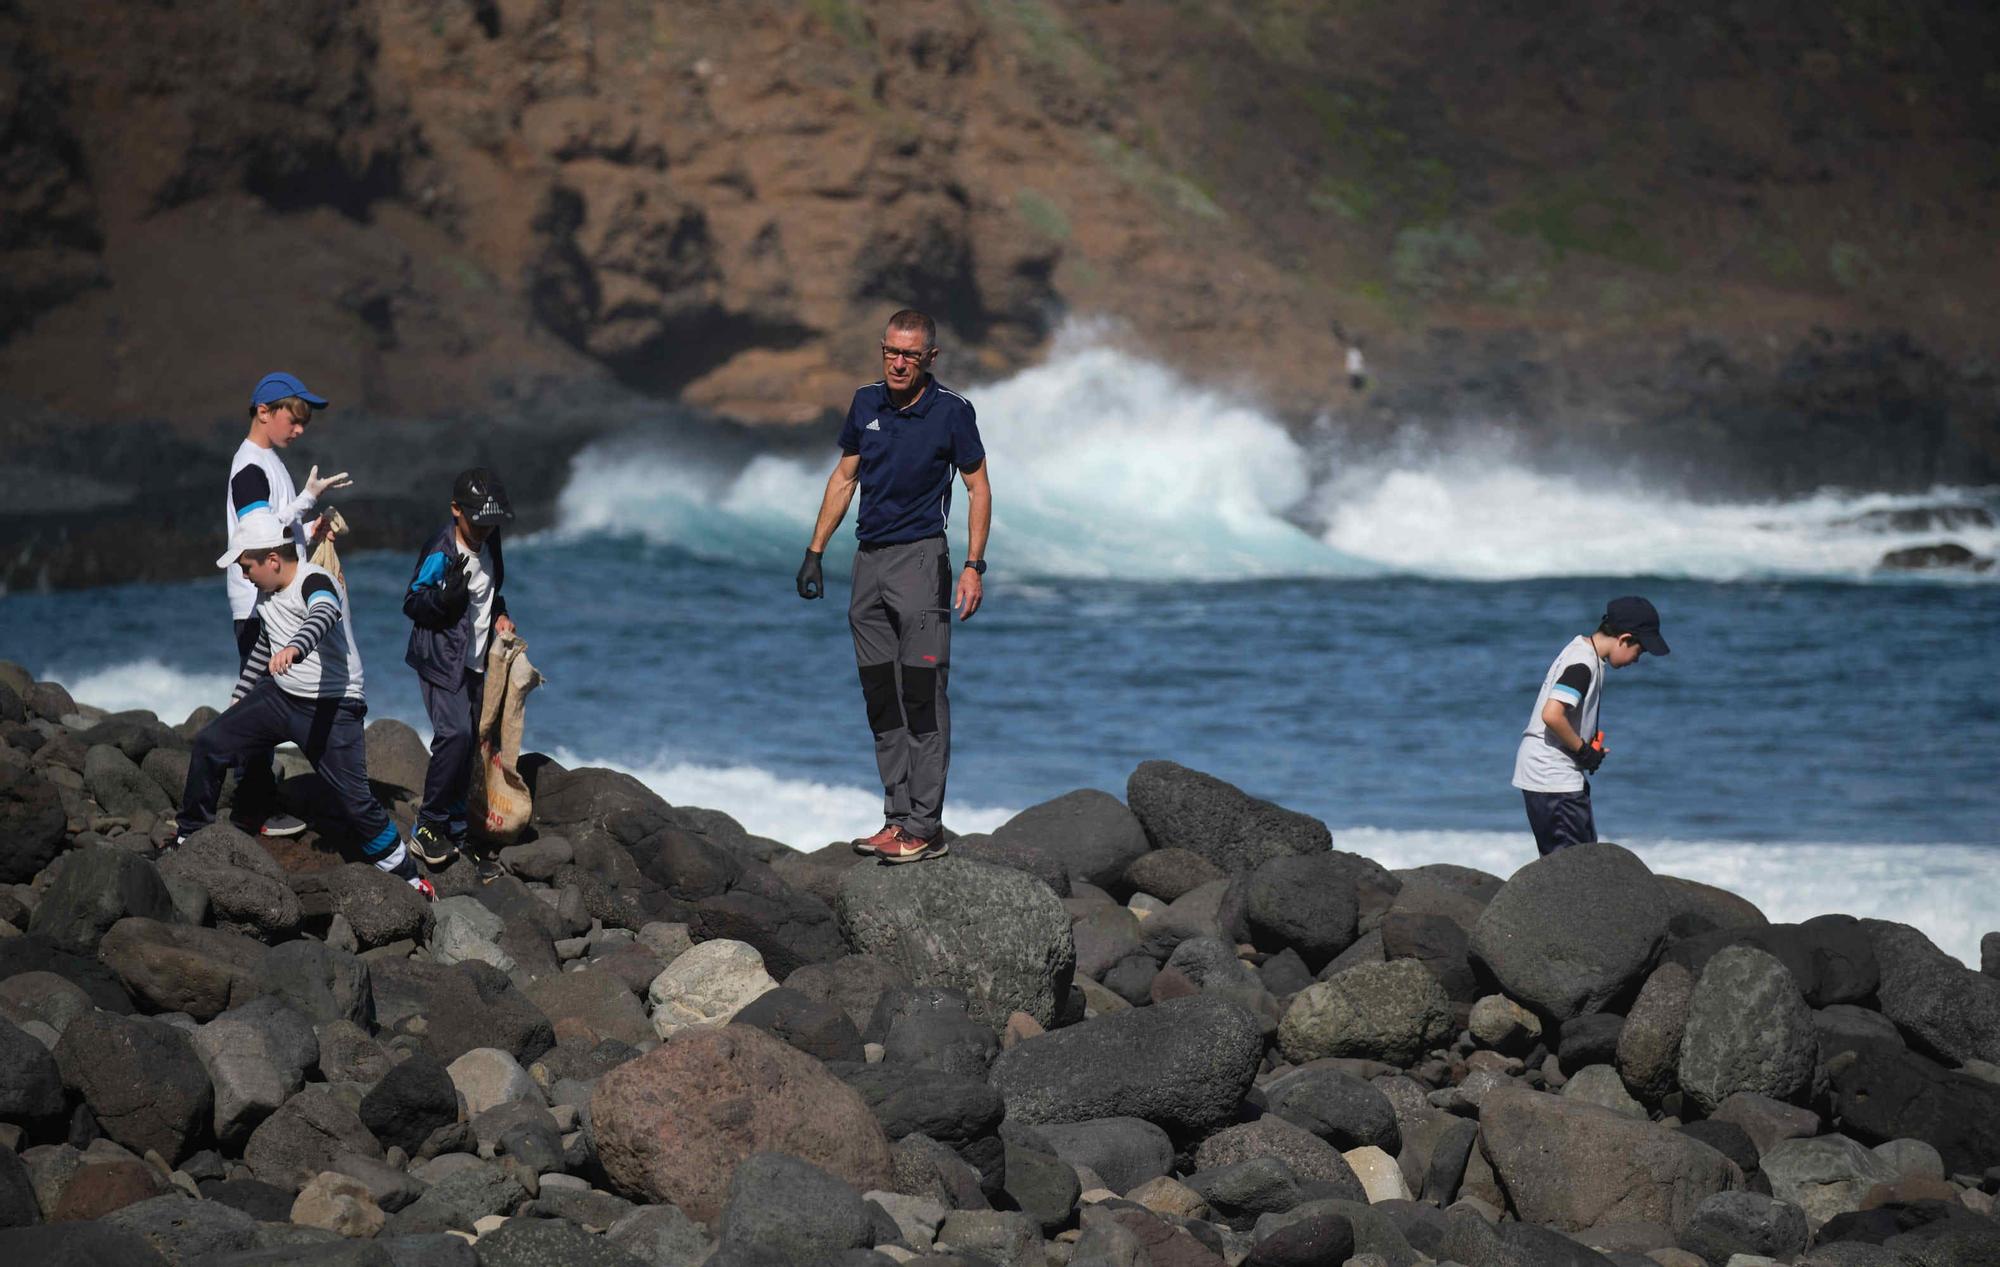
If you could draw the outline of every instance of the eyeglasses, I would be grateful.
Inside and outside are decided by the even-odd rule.
[[[903,349],[884,344],[880,346],[883,357],[891,363],[906,360],[914,364],[919,364],[935,349]]]

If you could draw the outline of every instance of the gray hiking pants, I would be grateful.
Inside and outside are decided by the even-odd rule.
[[[859,674],[885,797],[884,820],[928,840],[938,834],[949,760],[948,678],[952,575],[946,540],[940,536],[902,544],[860,547],[855,559],[849,617]]]

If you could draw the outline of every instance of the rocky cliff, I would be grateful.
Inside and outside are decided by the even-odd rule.
[[[160,421],[212,448],[250,379],[272,363],[308,371],[354,418],[512,418],[545,430],[540,402],[562,393],[585,430],[667,403],[758,424],[821,421],[872,366],[872,339],[887,310],[914,303],[944,319],[950,376],[989,378],[1044,356],[1065,315],[1114,318],[1119,336],[1198,379],[1238,389],[1299,422],[1324,414],[1359,436],[1470,421],[1639,456],[1689,480],[1787,491],[1826,481],[1907,485],[2000,478],[1991,341],[2000,107],[1986,51],[2000,43],[2000,16],[1974,3],[1587,4],[1153,3],[519,0],[186,0],[168,6],[17,0],[0,7],[0,92],[8,174],[0,216],[0,418],[14,485],[54,464],[48,430]],[[1345,339],[1366,348],[1374,382],[1353,393],[1337,370]],[[90,472],[129,498],[129,473]]]

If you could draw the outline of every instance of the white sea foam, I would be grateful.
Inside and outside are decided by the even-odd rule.
[[[1784,576],[1866,578],[1887,550],[1949,539],[1988,557],[2000,552],[2000,528],[1900,531],[1850,521],[1873,512],[1937,506],[1992,508],[1995,490],[1941,489],[1918,495],[1823,493],[1784,502],[1698,503],[1629,475],[1559,470],[1517,459],[1504,438],[1468,432],[1446,445],[1413,442],[1393,456],[1343,459],[1337,431],[1302,439],[1246,400],[1195,387],[1163,367],[1099,342],[1081,327],[1059,337],[1064,353],[1001,382],[968,386],[995,472],[995,532],[1014,576],[1215,579],[1405,573],[1472,580],[1584,575],[1647,575],[1715,579]],[[794,556],[808,531],[835,454],[718,459],[667,436],[625,437],[596,444],[578,456],[560,502],[559,534],[625,533],[715,559],[773,562]]]
[[[2000,857],[1997,847],[1963,844],[1771,843],[1712,841],[1621,840],[1657,872],[1716,885],[1754,902],[1773,922],[1792,924],[1831,911],[1903,922],[1923,930],[1942,949],[1970,965],[1980,964],[1980,936],[2000,927],[2000,893],[1988,882]],[[1536,857],[1533,839],[1527,832],[1410,831],[1352,828],[1333,832],[1335,848],[1370,856],[1392,869],[1444,862],[1474,867],[1505,878]]]
[[[752,765],[716,766],[676,760],[636,765],[617,761],[580,758],[565,749],[551,754],[566,767],[597,766],[631,774],[672,804],[724,810],[749,831],[809,852],[833,841],[871,834],[882,825],[882,799],[878,792],[802,779],[786,778]],[[962,834],[990,831],[1013,815],[1014,810],[947,802],[944,819],[953,830]]]
[[[172,668],[157,660],[149,658],[88,670],[72,670],[57,666],[44,669],[38,677],[63,685],[77,701],[113,712],[141,709],[150,710],[171,726],[180,723],[198,707],[225,708],[236,680],[235,675],[191,672]]]

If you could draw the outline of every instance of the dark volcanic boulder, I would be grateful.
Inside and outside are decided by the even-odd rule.
[[[949,1148],[979,1175],[979,1184],[996,1193],[1004,1177],[1002,1147],[998,1132],[1006,1110],[999,1093],[983,1079],[932,1070],[841,1062],[831,1069],[861,1096],[891,1142],[918,1136]]]
[[[373,1025],[375,1015],[372,981],[368,965],[354,954],[331,947],[320,941],[301,938],[271,948],[263,958],[258,977],[266,993],[282,999],[317,1023],[343,1019],[366,1028]]]
[[[1647,978],[1620,1029],[1613,1061],[1630,1092],[1643,1101],[1656,1102],[1677,1086],[1680,1047],[1695,986],[1695,975],[1679,963],[1667,962],[1656,968]]]
[[[1349,855],[1329,851],[1307,855],[1287,855],[1266,860],[1236,883],[1244,931],[1253,945],[1269,953],[1292,948],[1315,973],[1354,941],[1358,911],[1354,870]]]
[[[235,1252],[252,1249],[258,1242],[259,1227],[257,1221],[246,1213],[215,1202],[189,1200],[177,1191],[124,1207],[104,1217],[103,1223],[137,1233],[173,1263],[211,1262]]]
[[[1127,868],[1124,888],[1148,894],[1169,903],[1204,885],[1227,878],[1221,868],[1201,855],[1184,848],[1154,849],[1140,856]]]
[[[646,1267],[646,1261],[565,1218],[514,1217],[479,1240],[476,1261],[482,1267]],[[469,1254],[471,1248],[451,1237],[438,1237],[439,1247],[422,1243],[433,1238],[420,1238],[410,1253],[388,1260],[383,1267],[430,1267],[435,1261],[444,1267],[447,1247],[457,1244]],[[368,1267],[365,1263],[344,1258],[328,1261],[323,1267]],[[317,1260],[303,1263],[300,1267],[321,1267]],[[350,1242],[350,1245],[365,1245],[369,1242]],[[235,1267],[227,1263],[217,1267]]]
[[[359,1113],[360,1122],[384,1145],[398,1146],[414,1156],[431,1132],[459,1120],[459,1096],[444,1064],[424,1052],[417,1052],[396,1065],[362,1098]]]
[[[1968,968],[1937,948],[1924,934],[1906,925],[1876,920],[1859,921],[1871,938],[1880,967],[1879,1007],[1921,1051],[1957,1066],[1974,1059],[2000,1064],[2000,981]]]
[[[1917,1053],[1866,1045],[1830,1064],[1835,1105],[1844,1131],[1873,1143],[1895,1138],[1917,1138],[1935,1147],[1953,1173],[1980,1173],[2000,1162],[2000,1086],[1941,1066]]]
[[[66,817],[59,792],[37,770],[0,762],[0,884],[28,883],[61,852],[66,833]]]
[[[15,1123],[36,1122],[62,1113],[65,1106],[63,1078],[53,1056],[38,1040],[7,1020],[0,1018],[0,1120]]]
[[[1718,1192],[1700,1201],[1680,1239],[1683,1247],[1714,1263],[1726,1263],[1733,1255],[1742,1254],[1791,1261],[1807,1247],[1809,1234],[1806,1216],[1800,1208],[1751,1191]]]
[[[0,939],[0,982],[29,972],[48,972],[83,990],[95,1006],[119,1014],[128,1014],[137,1009],[134,1001],[113,973],[91,954],[81,954],[62,948],[42,934]]]
[[[740,1162],[731,1178],[718,1228],[723,1247],[748,1246],[773,1253],[787,1263],[808,1263],[845,1250],[866,1247],[872,1243],[872,1223],[866,1202],[846,1182],[798,1158],[759,1152]]]
[[[1281,1159],[1300,1180],[1315,1180],[1332,1186],[1321,1195],[1366,1202],[1366,1190],[1348,1163],[1332,1145],[1303,1128],[1276,1116],[1266,1116],[1257,1120],[1226,1127],[1203,1140],[1193,1155],[1198,1170],[1218,1169],[1265,1156]]]
[[[1262,1089],[1269,1113],[1301,1126],[1343,1152],[1362,1146],[1376,1146],[1393,1155],[1401,1152],[1401,1131],[1394,1107],[1381,1089],[1346,1071],[1324,1065],[1307,1065],[1273,1077]]]
[[[107,1136],[138,1153],[154,1148],[172,1164],[186,1156],[210,1126],[212,1085],[190,1036],[170,1025],[97,1011],[77,1018],[66,1028],[53,1053],[66,1085],[84,1099]]]
[[[94,846],[68,853],[62,860],[57,878],[45,892],[30,919],[28,932],[44,935],[57,946],[80,953],[92,953],[107,930],[129,915],[169,921],[175,918],[174,902],[152,861],[109,846]]]
[[[1278,1042],[1287,1059],[1299,1063],[1330,1056],[1373,1058],[1400,1065],[1414,1064],[1425,1052],[1449,1039],[1454,1028],[1450,1001],[1434,975],[1412,959],[1387,963],[1359,964],[1299,992],[1286,1010],[1278,1031]]]
[[[1107,1015],[1047,1034],[1003,1052],[991,1068],[990,1079],[1004,1097],[1010,1119],[1026,1123],[1086,1121],[1106,1117],[1140,1117],[1175,1133],[1198,1133],[1230,1120],[1255,1073],[1263,1052],[1262,1030],[1255,1017],[1238,1005],[1212,996],[1198,996]]]
[[[423,1049],[445,1065],[472,1050],[489,1046],[507,1052],[525,1067],[555,1045],[552,1024],[499,970],[478,961],[445,966],[406,960],[380,960],[369,966],[378,1020],[383,1030],[412,1032],[411,1022],[421,1017]]]
[[[139,768],[134,757],[130,757],[115,747],[101,743],[89,748],[83,771],[86,786],[97,803],[109,814],[127,817],[143,813],[159,817],[172,811],[172,802],[156,782]]]
[[[1171,1173],[1176,1155],[1171,1138],[1159,1126],[1135,1117],[1115,1117],[1066,1124],[1044,1124],[1034,1128],[1035,1135],[1066,1163],[1091,1169],[1114,1191],[1122,1194],[1148,1180]]]
[[[763,864],[751,864],[728,892],[699,899],[688,922],[695,940],[733,939],[754,946],[764,957],[767,969],[778,980],[805,965],[840,958],[847,951],[832,911],[821,900],[786,884]]]
[[[327,1084],[315,1084],[295,1095],[255,1129],[244,1148],[244,1159],[259,1180],[296,1191],[322,1171],[334,1169],[338,1159],[347,1153],[378,1161],[385,1155],[381,1144],[337,1088]]]
[[[1481,996],[1480,983],[1469,959],[1469,937],[1465,928],[1448,916],[1391,909],[1385,913],[1379,926],[1385,960],[1390,961],[1409,959],[1420,963],[1437,979],[1453,1002],[1469,1006]]]
[[[952,841],[952,855],[965,860],[1013,869],[1033,877],[1047,886],[1060,898],[1069,898],[1072,892],[1070,874],[1062,858],[1051,852],[1037,848],[1023,838],[1003,843],[986,834],[969,834]]]
[[[1704,1198],[1742,1184],[1741,1172],[1718,1151],[1668,1127],[1580,1101],[1507,1086],[1486,1093],[1480,1107],[1480,1145],[1521,1220],[1573,1231],[1615,1222],[1652,1222],[1680,1231]]]
[[[1126,891],[1125,871],[1150,848],[1145,832],[1134,814],[1112,795],[1093,789],[1079,789],[1022,811],[991,833],[995,844],[1008,849],[1028,851],[1055,859],[1072,881],[1081,881],[1112,892]]]
[[[796,1048],[824,1062],[861,1060],[863,1055],[861,1035],[843,1011],[831,1004],[812,999],[795,990],[781,987],[766,992],[738,1012],[733,1019],[734,1023],[751,1025],[767,1030]]]
[[[290,883],[307,911],[344,914],[353,930],[358,944],[363,950],[403,940],[427,941],[433,921],[429,904],[403,880],[367,864],[352,863],[331,870],[290,876]]]
[[[237,1146],[252,1128],[302,1088],[307,1073],[319,1065],[318,1039],[309,1019],[284,1001],[265,996],[217,1017],[194,1034],[196,1050],[208,1072],[215,1099],[214,1125],[218,1139]]]
[[[1507,995],[1558,1021],[1602,1009],[1646,972],[1667,931],[1663,891],[1642,861],[1619,845],[1594,844],[1562,849],[1522,866],[1490,901],[1474,929],[1471,953],[1490,970]]]
[[[1184,848],[1207,859],[1229,874],[1246,874],[1271,857],[1320,854],[1331,849],[1331,834],[1322,821],[1251,796],[1218,778],[1165,761],[1143,762],[1128,779],[1127,801],[1155,849]]]
[[[260,844],[232,825],[218,822],[192,835],[159,864],[163,877],[194,882],[208,894],[215,926],[275,943],[296,935],[302,918],[300,901],[288,884],[283,871]]]
[[[169,1267],[169,1262],[140,1234],[98,1221],[58,1223],[0,1231],[0,1261],[43,1267]]]
[[[993,1030],[972,1019],[963,993],[941,987],[913,987],[884,994],[866,1031],[882,1043],[884,1064],[916,1067],[982,1078],[1000,1047]]]
[[[740,1162],[757,1152],[781,1152],[826,1169],[862,1192],[886,1187],[890,1178],[889,1141],[858,1094],[827,1072],[818,1062],[753,1026],[691,1030],[604,1075],[592,1096],[590,1118],[599,1159],[615,1186],[633,1197],[674,1204],[693,1217],[710,1221],[722,1211],[728,1177]]]
[[[1123,959],[1137,952],[1141,943],[1141,923],[1129,908],[1113,905],[1092,910],[1072,923],[1072,933],[1077,960],[1076,975],[1097,979]]]
[[[370,781],[418,794],[422,794],[430,758],[428,746],[412,727],[398,720],[384,718],[368,723],[365,732],[365,762]]]
[[[1678,1084],[1706,1111],[1712,1111],[1733,1093],[1751,1092],[1799,1104],[1811,1090],[1819,1046],[1811,1015],[1790,974],[1776,958],[1750,946],[1730,947],[1710,960],[1694,990],[1680,1046]]]
[[[103,936],[98,955],[140,1002],[155,1012],[183,1012],[205,1021],[262,993],[261,968],[270,948],[248,937],[216,929],[134,917],[122,920]]]
[[[1058,1008],[1069,992],[1074,969],[1074,951],[1067,912],[1049,888],[1019,871],[949,858],[912,867],[857,866],[842,881],[837,907],[841,931],[854,951],[879,957],[902,968],[919,985],[944,985],[966,992],[975,1018],[998,1030],[1012,1011],[1025,1011],[1046,1027],[1054,1023]]]
[[[830,962],[805,965],[784,978],[781,984],[810,998],[839,1007],[859,1030],[865,1030],[880,1000],[887,990],[907,988],[913,984],[908,974],[894,964],[873,955],[845,955]]]
[[[1328,1212],[1311,1214],[1280,1225],[1257,1237],[1242,1267],[1315,1267],[1319,1264],[1337,1264],[1347,1262],[1355,1249],[1354,1231],[1351,1223],[1340,1215]]]

